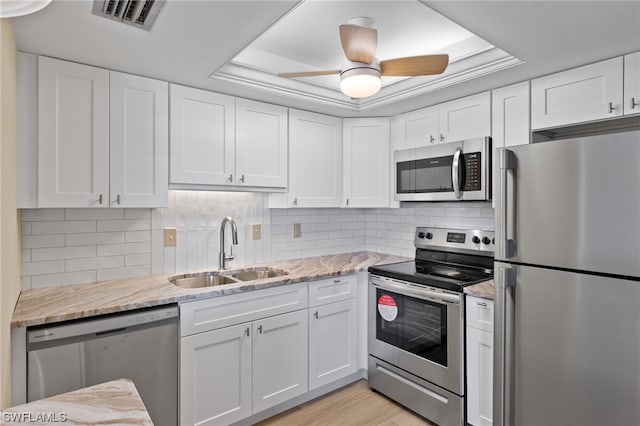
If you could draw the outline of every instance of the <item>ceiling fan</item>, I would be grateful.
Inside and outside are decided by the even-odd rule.
[[[377,30],[372,28],[373,22],[369,17],[358,17],[349,20],[347,24],[340,25],[340,38],[343,50],[349,62],[348,66],[341,70],[329,70],[302,72],[280,73],[279,77],[292,78],[319,76],[339,74],[341,79],[340,88],[344,94],[354,99],[372,96],[381,89],[381,76],[420,76],[442,74],[448,65],[449,56],[445,54],[426,55],[391,59],[380,61],[375,57],[377,45]]]

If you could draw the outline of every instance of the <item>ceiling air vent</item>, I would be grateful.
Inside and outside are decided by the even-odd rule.
[[[145,1],[139,0],[94,0],[92,11],[93,14],[124,23],[139,28],[146,30],[150,29],[165,1],[163,0],[149,0]]]

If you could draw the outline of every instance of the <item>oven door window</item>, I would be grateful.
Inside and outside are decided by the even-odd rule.
[[[449,192],[453,191],[452,174],[451,170],[453,158],[452,156],[440,157],[401,162],[397,162],[397,193],[418,193]]]
[[[376,323],[376,338],[389,344],[446,367],[447,363],[447,305],[403,295],[377,288],[376,293],[377,306]],[[394,315],[394,309],[397,309],[397,315]]]

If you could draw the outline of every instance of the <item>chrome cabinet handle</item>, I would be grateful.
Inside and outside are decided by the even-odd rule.
[[[248,326],[245,331],[246,336],[249,336],[250,334],[250,329]]]
[[[98,202],[101,206],[103,203],[103,194],[99,194]]]
[[[297,198],[294,198],[292,202],[293,205],[296,206],[297,206],[298,203]]]
[[[349,200],[350,199],[346,198],[346,206],[349,206]]]
[[[337,284],[341,282],[341,280],[339,279],[334,279],[333,282],[335,284]]]
[[[640,106],[640,103],[636,102],[636,100],[633,96],[631,99],[631,109],[635,109],[638,106]]]
[[[259,327],[258,325],[258,331],[261,335],[263,332],[263,328],[261,324]]]
[[[435,139],[433,135],[429,135],[430,137],[430,142],[432,145],[435,141]]]
[[[485,302],[476,302],[478,306],[485,307],[487,307],[487,303]]]
[[[609,102],[608,105],[608,111],[609,113],[613,113],[615,109],[612,102]]]
[[[445,138],[443,133],[440,133],[440,142],[444,142]]]
[[[509,239],[507,234],[508,230],[508,196],[507,179],[509,170],[515,170],[516,166],[516,160],[513,151],[504,148],[499,149],[500,175],[500,200],[501,204],[500,209],[500,216],[499,230],[502,239],[499,243],[499,255],[504,259],[510,258],[514,254],[515,248],[515,240]]]
[[[245,183],[245,175],[243,174],[239,180],[241,183]]]
[[[457,148],[455,153],[453,157],[452,168],[452,178],[454,193],[457,200],[462,198],[461,186],[460,181],[461,181],[460,170],[460,157],[462,153],[462,148]]]
[[[119,205],[121,204],[121,199],[119,194],[117,194],[116,198],[115,203]]]
[[[229,182],[233,182],[233,174],[230,174],[227,180]]]
[[[319,317],[317,309],[314,313],[314,316],[317,320]]]

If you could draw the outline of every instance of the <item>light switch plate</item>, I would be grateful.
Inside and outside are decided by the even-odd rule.
[[[293,238],[300,238],[301,236],[301,224],[299,223],[294,223],[293,226]]]
[[[253,224],[252,227],[252,240],[260,240],[261,238],[261,224]]]
[[[166,228],[164,231],[164,247],[175,247],[177,242],[177,229],[173,228]]]

